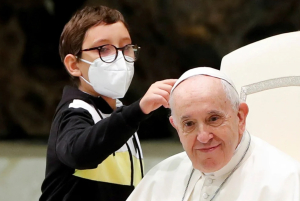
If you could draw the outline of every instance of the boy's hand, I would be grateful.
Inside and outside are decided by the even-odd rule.
[[[142,98],[140,102],[140,107],[143,112],[143,113],[148,114],[163,105],[166,108],[170,107],[169,106],[168,102],[169,100],[170,92],[177,79],[165,79],[167,80],[158,81],[151,85],[147,92],[146,93]]]

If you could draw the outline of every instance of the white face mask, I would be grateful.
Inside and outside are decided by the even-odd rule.
[[[96,92],[100,94],[114,99],[119,98],[123,98],[125,95],[129,87],[133,77],[134,71],[134,63],[126,62],[122,54],[123,53],[119,53],[117,58],[114,62],[110,63],[105,63],[99,58],[93,61],[92,63],[83,59],[80,59],[84,62],[90,64],[88,74],[89,82],[81,76],[82,79],[90,85],[91,85]],[[113,58],[114,56],[108,56]]]

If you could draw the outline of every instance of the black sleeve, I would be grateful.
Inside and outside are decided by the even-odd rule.
[[[94,168],[111,154],[123,146],[126,142],[136,131],[139,125],[139,123],[147,117],[141,110],[139,106],[139,101],[138,101],[128,106],[124,106],[119,108],[111,114],[111,116],[100,121],[95,124],[90,113],[86,110],[81,108],[71,108],[66,110],[62,114],[57,132],[56,153],[58,158],[66,165],[75,169],[85,169]]]

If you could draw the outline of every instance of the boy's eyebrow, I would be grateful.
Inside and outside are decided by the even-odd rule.
[[[92,45],[93,47],[98,45],[100,43],[104,43],[105,41],[105,44],[111,44],[110,40],[106,39],[100,39],[93,41]],[[124,37],[119,40],[121,41],[130,41],[131,44],[131,38],[129,37]]]
[[[109,44],[109,40],[105,39],[99,39],[92,42],[92,47],[99,46],[98,44],[101,43],[107,42],[104,44]]]
[[[124,37],[120,39],[123,41],[127,40],[131,41],[131,38],[129,37]]]

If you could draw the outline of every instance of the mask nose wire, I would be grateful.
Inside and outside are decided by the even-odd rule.
[[[117,51],[117,54],[120,53],[123,57],[125,61],[126,62],[127,62],[125,56],[124,51],[120,49]],[[118,54],[117,57],[118,59]],[[120,51],[121,52],[119,52],[119,51]]]
[[[124,87],[124,91],[125,90],[127,82],[128,82],[129,76],[128,74],[129,70],[130,70],[128,64],[127,66],[127,62],[125,58],[125,55],[124,55],[122,50],[118,50],[122,52],[121,53],[124,59],[125,71],[126,71],[125,78],[125,83],[123,87]]]

